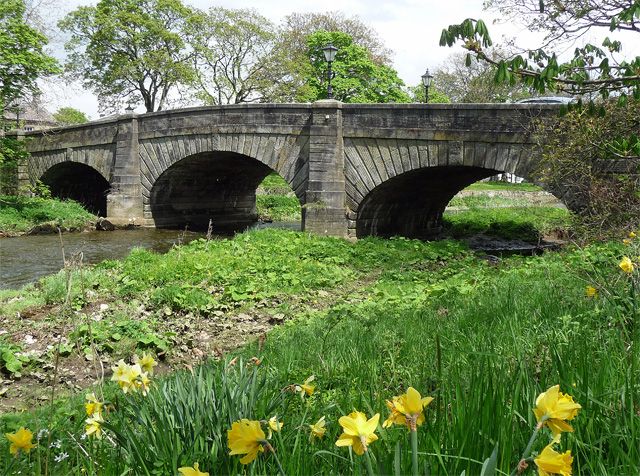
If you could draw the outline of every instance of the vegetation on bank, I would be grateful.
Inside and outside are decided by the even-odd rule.
[[[9,234],[17,234],[26,232],[39,225],[47,224],[67,230],[80,230],[89,226],[95,224],[96,217],[84,209],[79,203],[69,200],[63,201],[51,198],[16,196],[0,195],[0,233]]]
[[[571,450],[576,474],[636,473],[640,459],[636,442],[640,438],[637,333],[638,268],[621,267],[622,257],[640,255],[639,242],[600,244],[531,258],[509,257],[492,264],[453,240],[428,243],[404,239],[347,241],[276,230],[261,230],[218,241],[199,240],[160,256],[140,249],[121,261],[109,261],[92,268],[70,268],[23,291],[4,291],[0,296],[4,345],[15,345],[14,354],[34,358],[23,363],[24,375],[34,371],[50,381],[53,373],[72,388],[78,384],[62,370],[77,356],[94,381],[121,359],[147,351],[165,362],[192,364],[200,356],[226,356],[193,370],[154,380],[148,395],[123,391],[113,384],[98,384],[93,390],[104,406],[101,439],[83,436],[88,427],[82,394],[32,412],[4,415],[0,421],[0,432],[13,434],[23,426],[33,431],[36,448],[0,463],[4,470],[54,474],[121,474],[128,469],[137,474],[176,474],[177,468],[198,466],[211,474],[234,474],[244,471],[238,457],[229,455],[227,434],[234,420],[267,420],[274,416],[285,425],[270,440],[286,474],[365,472],[364,459],[334,444],[341,432],[338,418],[355,410],[387,418],[386,401],[412,387],[435,400],[425,409],[426,423],[418,429],[419,462],[435,474],[475,474],[498,442],[497,468],[508,473],[515,466],[536,422],[532,410],[537,394],[556,384],[583,406],[572,424],[576,432],[563,436],[562,451]],[[378,427],[370,449],[376,471],[403,475],[411,470],[410,445],[407,429]],[[43,345],[39,354],[24,342],[25,327],[37,341],[55,329],[61,336],[52,350]],[[249,471],[272,474],[278,471],[273,455],[260,452]],[[310,426],[324,416],[327,430],[322,438],[312,438]],[[315,391],[302,399],[295,391],[313,374]],[[225,340],[234,340],[235,346],[255,337],[253,344],[226,355]],[[538,453],[548,442],[546,429],[533,449]],[[9,454],[9,441],[0,441],[0,453]],[[53,365],[58,345],[63,356],[57,367]],[[285,324],[265,334],[274,323]]]

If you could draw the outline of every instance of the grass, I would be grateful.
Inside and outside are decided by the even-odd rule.
[[[496,181],[497,182],[478,182],[471,185],[466,190],[488,191],[495,190],[505,190],[514,191],[531,192],[542,191],[543,189],[536,185],[529,183],[524,182],[522,183],[512,183]]]
[[[259,219],[266,221],[299,221],[301,218],[301,206],[296,196],[279,195],[272,194],[268,195],[256,195],[256,203]]]
[[[36,197],[12,196],[0,196],[0,231],[9,234],[26,232],[35,226],[47,223],[69,230],[79,230],[95,222],[96,217],[88,212],[78,203],[70,200],[66,201]]]
[[[507,239],[521,239],[527,241],[537,241],[542,237],[553,232],[559,232],[563,234],[571,228],[572,218],[570,212],[563,208],[551,207],[530,207],[490,208],[473,208],[462,211],[444,213],[444,232],[455,238],[460,238],[480,233],[484,233]]]
[[[217,242],[196,241],[162,256],[138,250],[122,262],[107,262],[83,276],[91,295],[77,286],[71,296],[81,312],[110,295],[144,310],[141,315],[128,315],[131,321],[167,318],[176,323],[198,314],[200,321],[224,322],[233,312],[261,309],[285,314],[284,324],[223,360],[157,380],[149,397],[123,394],[108,384],[102,391],[109,408],[105,425],[109,439],[83,441],[82,395],[36,412],[4,415],[0,420],[2,434],[26,425],[33,429],[50,428],[52,441],[60,440],[60,449],[42,441],[30,458],[6,459],[0,465],[41,475],[46,461],[51,474],[156,474],[175,474],[178,467],[200,463],[200,468],[213,474],[237,474],[243,471],[237,457],[228,455],[226,432],[238,418],[265,419],[277,415],[286,425],[271,441],[287,474],[363,474],[363,459],[333,445],[341,431],[337,419],[355,409],[387,418],[385,401],[412,386],[436,399],[426,410],[426,424],[419,429],[420,460],[432,474],[475,474],[498,442],[498,468],[506,473],[514,468],[536,422],[531,410],[538,394],[556,383],[584,407],[572,423],[576,432],[563,436],[562,450],[570,449],[574,457],[574,474],[638,474],[640,436],[638,355],[631,322],[639,320],[637,297],[630,294],[631,280],[617,266],[621,256],[640,252],[612,242],[529,258],[509,257],[494,267],[453,241],[426,243],[407,239],[346,241],[275,230],[260,230]],[[380,473],[404,474],[410,472],[409,443],[406,429],[376,429],[380,439],[370,446]],[[316,375],[317,392],[304,401],[290,390],[292,384],[301,383],[310,375]],[[264,453],[248,468],[251,474],[275,474],[277,470],[272,456]],[[328,429],[324,439],[310,444],[308,425],[325,415]],[[65,297],[45,282],[40,289],[52,303]],[[593,284],[601,291],[598,299],[585,298],[585,285]],[[166,354],[183,352],[181,344],[171,343]],[[534,448],[538,452],[548,441],[546,430]],[[0,454],[7,454],[7,442],[2,441]],[[63,451],[70,457],[56,463]],[[128,329],[123,319],[121,335]]]

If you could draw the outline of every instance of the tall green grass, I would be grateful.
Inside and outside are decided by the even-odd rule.
[[[178,467],[200,462],[200,468],[213,474],[274,474],[278,471],[270,454],[262,454],[246,470],[227,451],[225,438],[233,420],[243,417],[265,420],[277,414],[285,427],[271,439],[287,474],[363,474],[362,459],[333,444],[341,432],[337,419],[354,410],[388,415],[384,401],[412,386],[436,399],[426,410],[426,422],[419,430],[420,459],[431,474],[478,474],[483,461],[498,443],[498,468],[508,474],[515,466],[536,422],[532,410],[537,395],[556,383],[584,407],[572,423],[576,432],[563,436],[563,446],[574,454],[573,474],[637,474],[640,469],[640,386],[638,380],[638,348],[628,324],[639,320],[637,303],[629,293],[629,280],[617,267],[621,255],[630,251],[613,243],[529,258],[507,258],[494,267],[451,242],[428,244],[410,240],[363,240],[355,244],[292,233],[281,243],[282,232],[254,232],[218,245],[230,256],[252,258],[273,247],[283,246],[282,252],[244,268],[238,274],[261,276],[265,265],[284,256],[311,271],[302,284],[284,280],[281,289],[299,293],[331,288],[326,282],[336,275],[336,286],[346,286],[349,280],[369,276],[358,290],[311,308],[269,333],[264,343],[253,343],[237,353],[243,358],[230,368],[229,361],[208,364],[190,373],[181,373],[158,382],[149,397],[108,396],[113,405],[107,419],[111,439],[75,444],[65,435],[65,450],[72,454],[60,468],[51,462],[52,474],[79,474],[82,468],[90,474],[174,474]],[[202,273],[227,259],[201,241],[166,256],[166,273],[154,257],[140,252],[121,265],[104,268],[149,286],[187,279],[186,267],[200,265]],[[402,474],[410,471],[409,440],[406,428],[377,429],[380,439],[371,445],[375,466],[381,474]],[[81,435],[82,402],[75,401],[75,409],[57,411],[57,434]],[[288,388],[315,374],[318,392],[303,401]],[[328,431],[323,440],[310,444],[308,425],[326,415]],[[0,431],[14,431],[25,417],[15,416],[0,419]],[[585,298],[585,285],[598,285],[602,297]],[[243,263],[230,257],[228,272]],[[537,452],[549,441],[545,435],[534,448]],[[29,472],[29,463],[23,458],[17,467]],[[262,361],[257,368],[249,359],[255,355]],[[309,281],[320,273],[325,282]],[[7,442],[1,442],[0,453],[6,454]],[[69,411],[68,423],[59,414]]]

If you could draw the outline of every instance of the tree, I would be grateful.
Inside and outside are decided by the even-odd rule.
[[[194,60],[197,80],[196,85],[196,96],[208,104],[233,104],[259,101],[265,97],[273,84],[272,73],[278,75],[271,59],[276,37],[276,28],[271,22],[253,10],[230,10],[215,6],[206,13],[201,13],[194,42],[196,53]]]
[[[452,46],[460,40],[468,53],[466,62],[470,63],[472,56],[495,67],[495,79],[500,82],[514,83],[519,79],[526,85],[541,93],[549,89],[577,95],[589,94],[599,94],[605,97],[612,93],[624,100],[629,93],[640,99],[640,55],[628,61],[618,57],[622,50],[622,41],[607,36],[599,47],[590,43],[574,49],[573,57],[563,62],[554,51],[549,50],[561,41],[568,42],[575,41],[593,30],[607,30],[613,35],[624,31],[633,34],[640,33],[640,2],[636,0],[566,0],[562,1],[528,0],[491,0],[487,6],[498,9],[504,14],[524,19],[529,29],[545,32],[546,36],[542,45],[535,49],[522,49],[522,53],[502,59],[492,59],[485,51],[492,43],[487,27],[482,20],[466,19],[461,24],[451,25],[442,32],[440,44]]]
[[[440,89],[439,83],[437,87],[431,86],[429,89],[429,103],[441,103],[447,104],[452,102],[450,97],[444,93]],[[409,87],[409,91],[408,91],[412,101],[418,103],[425,103],[425,96],[426,92],[423,84],[419,84],[414,86]]]
[[[23,0],[3,0],[0,4],[0,114],[7,105],[38,91],[36,80],[41,77],[59,72],[58,64],[55,59],[45,53],[44,48],[47,43],[47,38],[24,21],[25,5]]]
[[[64,126],[68,125],[81,124],[88,122],[89,120],[85,113],[74,108],[70,107],[61,107],[57,112],[53,114],[55,121]]]
[[[335,99],[348,103],[371,103],[410,102],[410,96],[403,90],[404,84],[395,71],[391,67],[374,63],[367,49],[354,43],[352,38],[347,33],[319,31],[310,35],[307,40],[308,47],[307,52],[308,62],[305,68],[305,87],[299,89],[297,99],[301,101],[312,101],[327,98],[327,65],[322,48],[331,42],[338,50],[332,66],[335,74],[332,84]]]
[[[308,45],[307,40],[309,36],[319,31],[341,32],[350,36],[353,43],[365,49],[371,61],[377,65],[393,66],[390,59],[391,52],[384,45],[376,31],[365,24],[357,17],[345,17],[342,13],[336,12],[310,13],[305,14],[293,13],[285,18],[279,30],[277,42],[271,58],[274,66],[271,73],[272,86],[266,97],[267,100],[281,102],[294,101],[301,97],[300,90],[306,90],[306,82],[308,71]]]
[[[512,102],[518,99],[530,96],[528,89],[521,84],[498,83],[494,82],[494,73],[493,66],[486,62],[474,60],[467,66],[464,53],[453,53],[434,73],[434,85],[454,102],[461,103],[495,103]],[[499,56],[498,52],[494,51],[489,56],[495,59]]]
[[[191,84],[195,77],[193,66],[194,51],[188,46],[192,35],[192,22],[195,14],[178,0],[100,0],[95,7],[80,7],[67,15],[59,24],[60,28],[72,36],[65,46],[69,54],[66,69],[68,73],[80,76],[87,87],[95,91],[101,101],[101,110],[114,112],[120,109],[124,102],[133,105],[142,103],[148,113],[163,109],[170,98],[170,93],[182,85]]]

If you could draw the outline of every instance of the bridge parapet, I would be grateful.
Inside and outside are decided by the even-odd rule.
[[[255,182],[273,169],[288,181],[303,206],[303,229],[318,233],[342,236],[398,232],[401,220],[400,233],[417,237],[436,229],[448,200],[463,186],[495,173],[508,172],[526,177],[537,153],[530,131],[531,121],[558,113],[558,105],[473,104],[343,104],[336,101],[320,101],[313,104],[267,104],[200,107],[136,115],[132,114],[72,127],[26,134],[32,156],[26,167],[30,181],[59,176],[63,171],[73,180],[75,163],[95,170],[107,183],[107,213],[110,219],[154,225],[178,226],[177,220],[204,220],[208,215],[223,223],[225,214],[243,224],[255,219]],[[48,174],[58,167],[60,173]]]

